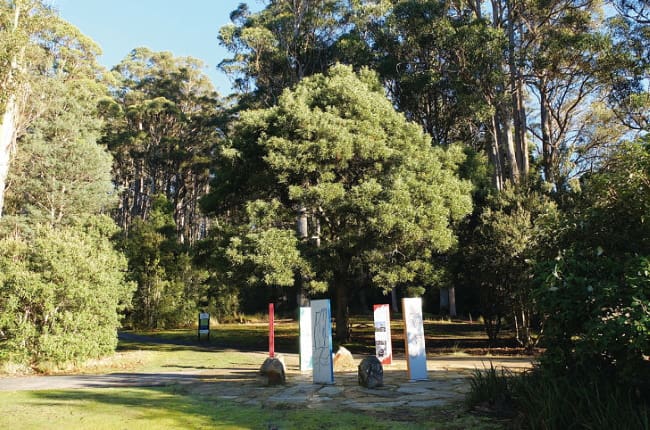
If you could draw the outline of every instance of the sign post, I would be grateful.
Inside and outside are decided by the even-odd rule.
[[[198,340],[200,341],[202,335],[206,335],[208,340],[209,340],[209,327],[210,317],[209,313],[201,312],[200,314],[199,312],[198,327]]]
[[[274,351],[275,353],[274,344],[274,304],[270,302],[269,307],[269,357],[274,358]]]
[[[405,346],[407,358],[408,375],[411,381],[424,380],[428,379],[427,373],[426,352],[422,312],[422,303],[421,298],[403,298],[402,302],[404,323],[405,323]]]
[[[389,304],[376,304],[374,307],[374,322],[375,334],[376,356],[383,365],[390,365],[392,362],[392,350],[391,335]]]

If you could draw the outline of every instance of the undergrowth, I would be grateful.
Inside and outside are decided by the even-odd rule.
[[[562,377],[548,373],[539,368],[520,374],[514,374],[503,369],[499,370],[492,368],[475,371],[471,379],[471,389],[466,398],[466,403],[472,410],[497,416],[511,416],[511,428],[533,430],[606,429],[650,430],[650,404],[640,388],[625,386],[613,379],[588,373],[571,377]]]

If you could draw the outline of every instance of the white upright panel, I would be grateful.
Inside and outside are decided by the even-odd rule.
[[[311,312],[311,307],[300,307],[299,319],[300,339],[300,371],[304,372],[312,369],[313,362],[312,359],[312,335]]]
[[[391,335],[389,304],[376,304],[374,307],[374,321],[375,333],[376,355],[382,364],[387,365],[392,364],[392,352]]]
[[[332,351],[331,316],[330,299],[322,300],[311,300],[311,307],[312,337],[313,345],[313,382],[323,384],[332,384],[334,381]]]
[[[403,298],[402,304],[403,306],[403,314],[405,325],[405,342],[407,357],[407,365],[410,380],[427,380],[426,356],[426,352],[423,323],[421,298]]]

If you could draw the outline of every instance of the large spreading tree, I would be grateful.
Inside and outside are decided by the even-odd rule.
[[[385,95],[374,73],[364,70],[357,74],[349,67],[337,65],[331,68],[327,75],[317,74],[300,82],[294,90],[286,90],[273,108],[243,112],[236,126],[231,144],[224,149],[221,168],[217,172],[211,208],[224,219],[241,225],[240,236],[230,239],[234,245],[242,243],[242,239],[269,238],[260,231],[273,229],[283,237],[295,236],[296,216],[304,222],[300,240],[281,240],[247,248],[252,253],[262,250],[269,254],[269,244],[284,248],[275,254],[287,255],[297,248],[302,259],[294,259],[296,271],[301,271],[307,281],[320,286],[326,283],[334,294],[336,307],[336,335],[341,342],[349,339],[347,308],[350,293],[364,282],[388,291],[396,286],[426,286],[432,284],[436,276],[435,255],[447,251],[456,243],[452,224],[471,210],[470,184],[459,179],[455,171],[463,158],[462,151],[454,146],[446,150],[432,147],[430,137],[396,111]],[[256,260],[252,254],[245,257],[252,261]],[[267,264],[267,271],[276,270]]]

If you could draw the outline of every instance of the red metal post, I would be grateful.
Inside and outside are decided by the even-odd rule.
[[[270,302],[269,307],[269,357],[273,358],[274,356],[274,304]]]

